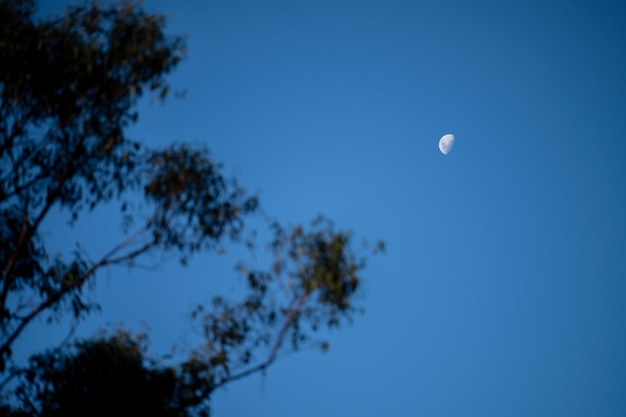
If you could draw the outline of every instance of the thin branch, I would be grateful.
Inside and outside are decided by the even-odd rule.
[[[213,386],[207,394],[230,383],[248,376],[257,372],[263,371],[275,362],[278,353],[285,339],[290,328],[299,317],[302,307],[308,299],[310,292],[303,294],[290,311],[289,315],[277,335],[276,340],[266,360],[255,366],[239,373],[229,376]]]
[[[71,287],[63,288],[50,296],[39,304],[31,313],[24,317],[16,328],[0,347],[0,359],[8,352],[11,345],[29,323],[41,313],[60,301],[63,296],[72,290],[83,285],[99,269],[106,266],[119,264],[133,259],[150,250],[154,245],[156,241],[150,241],[138,248],[126,254],[114,257],[115,254],[129,245],[144,232],[152,222],[152,218],[145,226],[140,229],[134,234],[117,245],[106,254],[99,261],[94,264],[77,280],[77,284]]]
[[[6,150],[11,148],[14,141],[17,136],[18,132],[23,129],[23,125],[25,124],[27,120],[31,118],[33,113],[34,113],[34,109],[30,109],[32,110],[26,112],[20,119],[15,121],[11,127],[11,133],[7,135],[6,141],[4,141],[0,147],[0,155],[2,155]]]
[[[10,285],[12,284],[11,273],[24,244],[31,239],[50,209],[60,194],[62,187],[70,176],[73,175],[73,170],[67,167],[54,189],[47,195],[45,206],[32,224],[32,226],[28,225],[23,229],[19,239],[7,264],[4,271],[2,292],[0,294],[0,309],[4,309]],[[83,125],[83,131],[76,147],[73,153],[70,157],[70,161],[75,158],[78,151],[87,137],[87,130]],[[27,207],[25,207],[25,212],[27,211]]]
[[[11,270],[16,262],[18,253],[25,241],[26,237],[29,232],[28,216],[28,212],[27,208],[28,204],[28,199],[26,199],[24,210],[24,214],[22,228],[18,242],[12,256],[7,265],[3,274],[3,283],[2,292],[0,295],[0,308],[4,309],[6,302],[10,285],[12,283],[9,275]]]
[[[42,172],[24,184],[18,186],[14,186],[13,190],[5,190],[5,193],[0,200],[0,201],[4,201],[9,199],[14,196],[19,195],[23,191],[31,187],[36,183],[46,178],[47,176],[46,172]]]
[[[12,379],[19,375],[19,370],[14,368],[9,371],[8,374],[4,380],[0,381],[0,389],[4,388]]]

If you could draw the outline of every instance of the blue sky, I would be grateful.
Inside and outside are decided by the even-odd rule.
[[[321,213],[362,237],[387,241],[387,254],[373,259],[365,273],[364,312],[353,324],[329,335],[331,348],[325,356],[313,350],[283,358],[266,374],[239,381],[213,396],[214,415],[307,416],[379,415],[452,416],[623,416],[626,411],[626,173],[626,6],[616,1],[296,1],[236,1],[174,2],[146,0],[145,8],[173,16],[167,30],[188,35],[188,57],[170,79],[176,88],[189,90],[186,98],[161,105],[144,101],[133,136],[158,147],[174,140],[204,143],[248,191],[259,194],[264,211],[287,224],[306,222]],[[156,271],[112,270],[101,275],[94,291],[104,310],[80,327],[80,335],[89,335],[108,322],[122,322],[132,329],[147,321],[157,351],[187,337],[185,315],[194,303],[209,299],[212,294],[236,292],[239,282],[231,268],[245,253],[234,250],[225,256],[202,256],[185,269],[170,261]],[[79,239],[95,257],[118,239],[115,214],[104,208],[68,232],[61,213],[46,225],[51,244],[65,251]],[[25,351],[63,339],[63,330],[43,327],[31,330],[21,342]],[[438,138],[447,133],[456,134],[455,148],[446,157],[437,150]],[[43,2],[42,12],[61,7]]]

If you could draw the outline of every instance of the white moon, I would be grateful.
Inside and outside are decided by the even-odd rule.
[[[444,134],[446,135],[442,136],[439,142],[439,148],[441,152],[445,155],[446,155],[451,151],[454,144],[455,138],[456,137],[452,134]]]

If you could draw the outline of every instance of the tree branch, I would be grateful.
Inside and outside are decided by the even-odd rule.
[[[24,329],[34,318],[60,301],[63,296],[73,290],[82,287],[87,280],[99,269],[106,266],[114,265],[132,260],[151,249],[155,244],[154,240],[147,242],[140,247],[126,254],[114,257],[116,253],[128,246],[143,233],[147,230],[153,219],[150,219],[145,226],[140,229],[134,234],[117,245],[108,252],[97,262],[92,265],[82,276],[78,278],[76,284],[68,287],[63,287],[38,305],[30,314],[24,316],[17,327],[0,347],[0,361],[2,361],[3,356],[8,352],[11,345]]]
[[[263,371],[275,362],[278,353],[290,328],[299,317],[302,307],[309,298],[310,292],[305,292],[298,300],[290,311],[289,315],[277,335],[276,340],[265,361],[255,366],[237,374],[231,375],[223,379],[212,387],[211,392],[228,384],[235,381],[246,377],[259,371]]]
[[[53,190],[47,195],[45,205],[31,226],[27,224],[27,218],[25,225],[14,249],[11,257],[5,268],[3,276],[3,286],[0,295],[0,311],[4,310],[10,286],[13,280],[11,274],[13,268],[22,249],[23,245],[33,237],[41,222],[45,217],[50,209],[54,204],[59,196],[63,186],[70,176],[74,173],[70,166],[68,166],[61,177]],[[76,147],[69,160],[73,160],[77,155],[79,149],[86,139],[87,135],[87,131],[85,126],[83,126],[83,131]],[[24,209],[27,217],[28,208],[27,206]]]

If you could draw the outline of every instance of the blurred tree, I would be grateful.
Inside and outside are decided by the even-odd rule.
[[[353,298],[365,260],[352,254],[349,233],[334,231],[332,224],[322,219],[315,221],[310,231],[300,227],[287,230],[273,222],[274,239],[271,245],[275,260],[268,271],[254,271],[241,264],[237,270],[246,277],[247,290],[241,300],[214,299],[211,305],[198,305],[190,314],[206,340],[175,369],[141,368],[143,351],[127,339],[101,339],[77,346],[76,356],[61,352],[34,358],[29,371],[11,366],[12,345],[36,317],[53,321],[70,314],[77,322],[96,307],[85,288],[99,270],[116,264],[132,267],[140,257],[150,252],[176,253],[183,265],[196,252],[216,249],[225,237],[237,241],[242,235],[244,217],[257,209],[257,198],[247,195],[236,182],[225,177],[206,149],[180,144],[157,150],[126,137],[125,128],[137,120],[136,104],[145,91],[164,100],[170,88],[165,79],[185,55],[184,38],[164,35],[165,17],[146,13],[134,2],[102,5],[97,3],[68,8],[64,16],[36,21],[33,0],[0,0],[0,241],[0,373],[5,375],[2,386],[17,375],[25,384],[55,378],[78,378],[71,365],[103,350],[123,359],[122,373],[139,373],[148,385],[153,377],[160,387],[173,371],[176,385],[195,388],[185,391],[184,407],[206,407],[211,392],[229,382],[267,368],[282,350],[296,349],[321,327],[334,327],[351,318],[355,310]],[[118,204],[125,238],[95,261],[79,249],[66,260],[48,248],[39,228],[52,209],[67,212],[72,222],[102,204]],[[30,390],[22,389],[22,400],[41,411],[46,407],[47,396],[24,397]],[[52,386],[57,399],[71,391],[56,379]],[[143,199],[142,210],[136,203],[140,195]],[[42,373],[32,373],[40,364]]]
[[[184,56],[183,38],[164,36],[164,17],[147,14],[131,3],[103,6],[96,4],[69,8],[62,17],[44,21],[33,21],[34,5],[31,0],[0,0],[0,137],[0,234],[3,244],[0,250],[1,279],[0,288],[0,371],[11,356],[11,346],[33,319],[44,315],[53,320],[69,310],[78,319],[94,307],[83,290],[87,281],[102,267],[118,264],[132,265],[138,257],[152,250],[177,251],[183,261],[199,250],[212,248],[226,235],[237,238],[242,228],[242,217],[256,208],[256,198],[246,197],[236,183],[227,181],[220,173],[220,166],[212,162],[207,151],[177,144],[163,150],[153,150],[126,137],[124,129],[138,118],[134,107],[144,91],[152,91],[163,99],[169,90],[164,78]],[[51,254],[40,233],[40,225],[53,208],[69,212],[73,223],[84,212],[111,201],[119,202],[127,237],[97,261],[88,261],[83,253],[77,251],[68,263]],[[140,214],[129,201],[141,191],[152,212]]]

